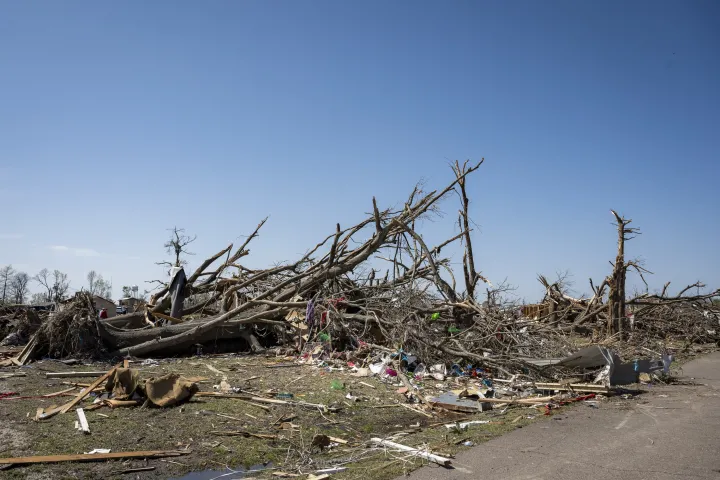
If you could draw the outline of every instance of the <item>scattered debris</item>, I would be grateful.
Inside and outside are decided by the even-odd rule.
[[[399,451],[406,452],[412,455],[438,464],[445,467],[451,467],[451,459],[439,456],[429,452],[393,442],[391,441],[378,438],[372,438],[371,442],[377,445],[394,449]]]
[[[465,430],[471,425],[487,424],[491,422],[488,420],[474,420],[472,421],[462,422],[446,424],[445,427],[449,429]]]

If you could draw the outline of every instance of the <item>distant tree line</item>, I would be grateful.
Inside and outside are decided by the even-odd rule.
[[[17,271],[10,265],[0,268],[0,303],[3,304],[15,303],[20,304],[25,302],[29,294],[29,286],[31,278],[27,273]]]
[[[67,299],[70,294],[70,284],[67,274],[57,270],[50,271],[46,267],[32,277],[27,272],[17,271],[11,264],[0,268],[0,304],[24,304],[28,302],[32,304],[38,304],[59,302]],[[94,295],[100,296],[108,299],[112,299],[112,283],[104,279],[102,275],[93,270],[87,274],[87,286],[82,288]],[[34,293],[30,292],[31,283],[36,284],[40,291]]]

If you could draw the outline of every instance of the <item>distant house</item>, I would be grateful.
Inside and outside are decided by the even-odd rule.
[[[141,306],[146,303],[144,300],[136,298],[130,297],[126,297],[118,300],[118,310],[122,310],[127,313],[131,313],[136,311]]]
[[[116,315],[116,304],[111,300],[101,297],[97,295],[93,295],[93,298],[95,306],[98,311],[104,308],[107,309],[108,318],[112,317]]]
[[[35,311],[51,311],[55,310],[55,303],[51,302],[45,302],[47,303],[29,305],[28,308],[29,308]]]

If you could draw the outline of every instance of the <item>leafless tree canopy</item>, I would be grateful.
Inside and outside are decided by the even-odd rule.
[[[101,297],[109,299],[112,298],[112,286],[110,282],[104,279],[102,275],[92,270],[87,274],[88,288],[88,292],[93,295],[97,295]]]
[[[49,302],[53,301],[52,281],[50,277],[50,273],[47,268],[43,268],[41,271],[36,274],[33,278],[39,285],[45,289],[47,293],[42,295],[44,297],[44,301]]]
[[[174,258],[173,262],[167,261],[159,262],[156,264],[171,267],[179,267],[184,265],[187,263],[185,259],[181,258],[184,255],[194,255],[194,253],[188,251],[186,247],[196,240],[197,236],[190,236],[185,234],[185,229],[174,227],[169,230],[171,233],[170,239],[164,244],[167,254]]]
[[[1,268],[0,269],[0,304],[6,304],[11,297],[10,290],[11,283],[14,276],[16,272],[10,264]]]
[[[29,293],[29,286],[30,278],[28,274],[23,272],[19,272],[13,276],[10,285],[10,293],[13,300],[16,304],[23,304],[25,301]]]
[[[70,287],[70,284],[68,280],[68,275],[58,270],[54,270],[52,276],[52,300],[50,301],[57,302],[62,301],[67,297],[67,293]]]

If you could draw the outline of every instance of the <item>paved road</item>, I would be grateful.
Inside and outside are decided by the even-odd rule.
[[[611,400],[602,403],[599,409],[579,406],[562,415],[562,419],[542,421],[517,430],[462,453],[453,462],[457,469],[449,470],[437,467],[425,467],[404,478],[414,480],[442,480],[485,478],[495,480],[574,480],[583,479],[606,480],[624,479],[641,480],[720,479],[720,351],[684,365],[684,377],[694,378],[698,386],[682,385],[651,387],[651,393],[641,396],[637,402],[625,402],[624,407]]]

